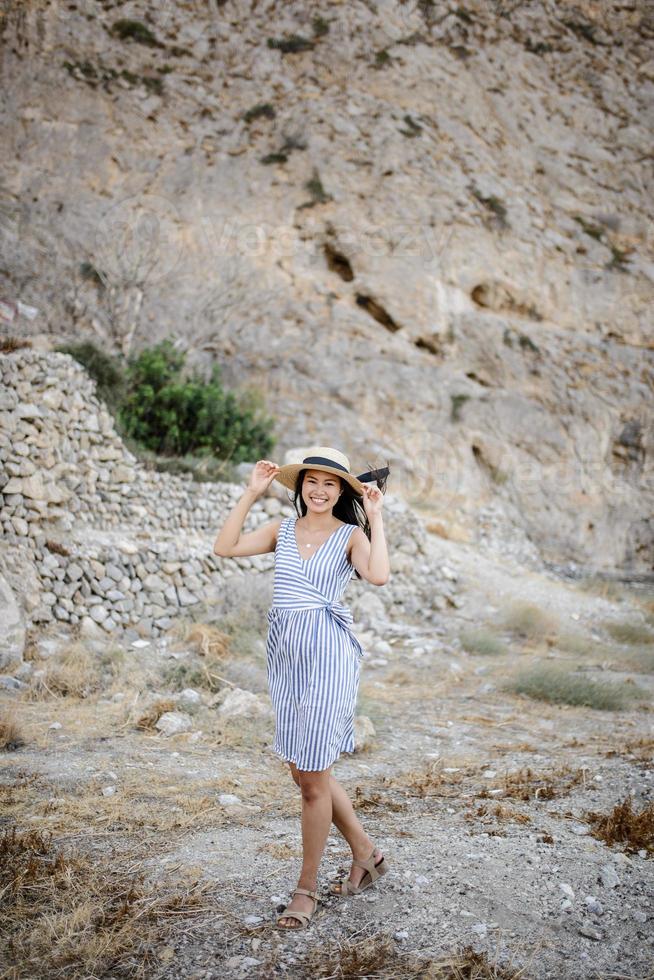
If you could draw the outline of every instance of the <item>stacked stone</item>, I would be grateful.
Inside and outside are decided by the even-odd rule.
[[[17,550],[28,557],[39,583],[38,594],[23,595],[25,611],[34,624],[55,620],[99,626],[108,632],[136,624],[144,634],[166,631],[177,614],[217,595],[228,576],[271,570],[273,555],[221,560],[211,551],[215,533],[243,491],[242,485],[194,482],[191,477],[165,474],[143,468],[117,435],[112,418],[95,396],[95,385],[79,364],[68,355],[24,349],[0,358],[0,522],[6,559]],[[412,617],[443,607],[452,599],[453,583],[427,555],[423,528],[406,504],[388,494],[385,509],[394,573],[383,597],[384,604]],[[274,516],[294,513],[284,490],[273,484],[270,495],[253,503],[244,528],[249,531]]]

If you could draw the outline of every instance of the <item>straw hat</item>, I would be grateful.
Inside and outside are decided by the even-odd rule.
[[[290,489],[295,489],[297,477],[300,471],[304,469],[318,470],[334,474],[349,483],[358,495],[363,495],[363,485],[359,478],[350,473],[350,463],[348,457],[334,448],[322,446],[316,446],[310,448],[301,462],[282,466],[274,478]],[[360,475],[370,477],[368,473]]]

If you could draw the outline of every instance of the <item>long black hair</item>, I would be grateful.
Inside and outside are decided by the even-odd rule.
[[[358,494],[348,481],[338,477],[340,481],[342,492],[332,510],[334,516],[345,523],[359,526],[364,532],[370,541],[371,533],[369,522],[363,506],[363,494]],[[304,516],[308,510],[301,492],[305,473],[312,467],[308,466],[298,472],[295,484],[292,501],[298,516]],[[385,494],[387,479],[390,471],[388,467],[371,470],[363,475],[366,483],[374,482],[380,491]],[[356,577],[361,577],[355,569]]]

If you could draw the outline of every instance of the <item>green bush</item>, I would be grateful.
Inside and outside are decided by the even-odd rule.
[[[509,689],[516,693],[524,694],[533,699],[556,704],[566,704],[574,706],[585,706],[600,710],[622,710],[630,706],[634,700],[645,692],[634,684],[622,683],[602,683],[564,670],[559,667],[543,665],[536,665],[520,672],[509,685]]]
[[[176,459],[179,470],[195,472],[207,479],[215,477],[215,459],[228,460],[233,465],[269,454],[274,444],[272,434],[273,420],[266,415],[257,396],[226,392],[221,385],[219,367],[215,365],[208,383],[197,375],[183,377],[185,355],[175,349],[171,341],[165,341],[144,350],[125,365],[121,358],[109,356],[89,342],[57,348],[60,352],[69,354],[82,364],[96,382],[98,395],[116,416],[121,436],[134,443],[134,450]]]
[[[161,47],[160,43],[146,25],[139,21],[132,19],[123,18],[115,22],[111,29],[112,33],[122,40],[133,40],[138,43],[152,47]]]
[[[622,621],[618,622],[606,622],[604,625],[606,630],[613,639],[621,643],[632,644],[650,644],[654,643],[654,633],[644,624],[636,622]]]
[[[165,341],[152,348],[147,348],[128,363],[128,392],[120,407],[120,420],[125,433],[149,449],[162,455],[213,454],[236,463],[268,454],[275,444],[271,434],[272,420],[263,415],[259,406],[253,398],[248,401],[222,389],[219,366],[214,366],[208,383],[195,375],[187,378],[181,377],[185,358],[169,341]]]
[[[489,631],[484,629],[464,629],[460,634],[459,639],[464,650],[469,653],[487,656],[501,655],[508,652],[506,645],[501,639]]]

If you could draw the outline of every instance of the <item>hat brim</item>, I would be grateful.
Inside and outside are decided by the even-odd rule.
[[[294,490],[295,488],[298,474],[303,470],[317,470],[330,473],[339,477],[350,485],[359,496],[363,495],[363,484],[355,477],[348,473],[326,465],[318,464],[298,463],[300,464],[289,464],[282,466],[274,478],[276,480],[289,489]]]

